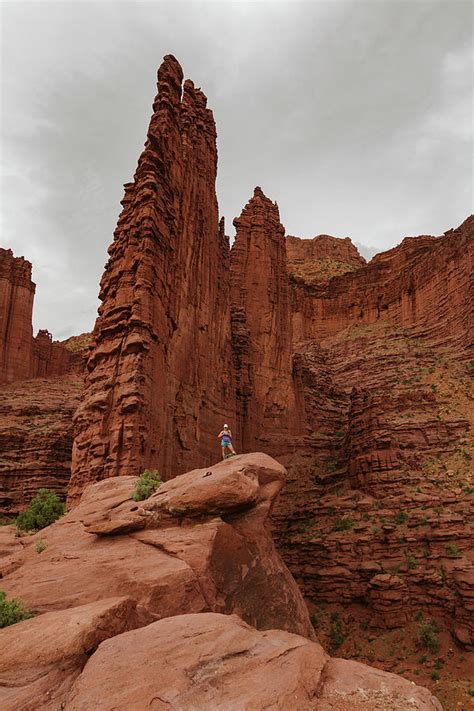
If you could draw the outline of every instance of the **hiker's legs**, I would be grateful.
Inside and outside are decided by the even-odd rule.
[[[222,459],[225,460],[226,458],[226,447],[223,446],[221,447],[222,451]]]
[[[229,444],[229,448],[232,454],[236,455],[235,449],[234,448],[232,444]]]

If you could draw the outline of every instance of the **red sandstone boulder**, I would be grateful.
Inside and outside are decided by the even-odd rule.
[[[4,711],[35,711],[39,709],[58,709],[72,683],[100,642],[132,628],[135,622],[133,601],[129,598],[110,598],[67,610],[52,612],[15,624],[0,631],[1,652],[0,657],[0,708]]]
[[[1,560],[2,588],[10,595],[19,597],[37,612],[68,608],[117,595],[130,596],[136,603],[141,624],[164,617],[192,612],[212,611],[237,614],[259,629],[276,627],[312,637],[313,631],[305,604],[298,587],[277,553],[265,523],[269,511],[285,480],[285,469],[266,454],[240,455],[208,469],[192,471],[165,484],[145,502],[134,502],[131,497],[136,479],[132,477],[111,478],[88,487],[79,506],[63,518],[34,536],[25,538],[21,551]],[[39,555],[34,546],[40,538],[47,548]]]
[[[236,617],[208,613],[169,618],[105,641],[91,658],[69,694],[64,708],[69,711],[149,709],[192,711],[211,709],[215,711],[260,711],[264,709],[310,711],[363,709],[367,711],[400,711],[404,709],[441,710],[441,706],[429,691],[401,678],[356,663],[338,659],[330,660],[320,646],[303,638],[280,630],[256,631]]]

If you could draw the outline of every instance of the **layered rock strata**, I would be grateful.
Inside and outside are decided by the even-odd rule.
[[[236,376],[237,425],[244,450],[265,449],[276,455],[288,450],[289,439],[300,434],[295,380],[292,364],[292,335],[290,294],[287,270],[284,228],[280,223],[278,207],[257,187],[252,198],[245,207],[240,217],[235,219],[236,235],[231,254],[231,304],[233,357]]]
[[[32,335],[32,318],[33,304],[36,286],[31,279],[32,265],[22,257],[14,257],[12,251],[0,248],[0,383],[7,383],[39,377],[51,377],[65,373],[70,369],[70,353],[61,343],[53,342],[51,334],[45,330],[40,330],[34,339]]]
[[[32,339],[32,314],[35,286],[31,278],[31,264],[22,257],[15,258],[11,250],[0,249],[0,312],[1,316],[0,329],[0,383],[31,377]]]
[[[311,239],[303,239],[288,235],[285,240],[288,263],[288,273],[295,280],[301,279],[306,284],[326,284],[335,276],[355,271],[366,265],[366,261],[360,254],[350,238],[340,239],[325,235],[319,235]]]
[[[12,516],[25,507],[40,488],[48,488],[65,499],[70,476],[73,434],[72,417],[80,402],[83,383],[80,373],[71,373],[51,378],[39,378],[15,382],[3,386],[0,401],[0,515]]]
[[[400,327],[416,329],[422,338],[429,338],[440,347],[448,347],[464,350],[472,347],[474,300],[474,287],[472,278],[474,246],[474,217],[470,216],[458,229],[450,230],[440,237],[408,237],[397,247],[374,257],[366,267],[331,279],[329,284],[319,285],[299,279],[293,279],[293,292],[294,330],[296,338],[315,338],[319,340],[332,336],[353,324],[372,324],[378,321],[388,321]]]
[[[233,424],[235,407],[232,383],[229,306],[229,246],[222,224],[219,225],[215,185],[217,161],[216,132],[212,112],[206,108],[206,96],[188,80],[183,83],[182,67],[168,54],[158,72],[158,91],[144,149],[132,183],[126,185],[123,207],[109,252],[110,256],[101,283],[99,316],[93,334],[95,344],[89,359],[84,401],[76,416],[70,502],[75,502],[86,483],[111,476],[137,474],[145,467],[159,468],[164,479],[215,458],[216,436],[225,420]]]

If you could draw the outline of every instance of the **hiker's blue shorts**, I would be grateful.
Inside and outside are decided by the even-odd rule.
[[[225,438],[221,439],[221,446],[224,447],[230,447],[231,443],[232,442],[228,439],[223,439]]]

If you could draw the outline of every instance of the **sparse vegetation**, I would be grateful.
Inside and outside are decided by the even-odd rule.
[[[416,560],[410,550],[405,552],[405,557],[406,563],[409,569],[415,569],[417,566]]]
[[[6,599],[6,593],[0,590],[0,629],[11,625],[23,620],[33,617],[32,612],[24,606],[22,602],[16,598]]]
[[[51,524],[58,519],[64,514],[64,504],[55,493],[45,488],[38,490],[37,494],[31,501],[27,509],[19,514],[16,519],[16,527],[19,532],[24,532],[34,530],[39,530]]]
[[[426,648],[433,653],[437,652],[440,646],[439,633],[439,627],[435,620],[431,620],[426,622],[421,622],[418,628],[418,642],[420,646]]]
[[[452,558],[458,558],[462,557],[462,553],[461,552],[455,544],[445,544],[445,549],[447,557]]]
[[[156,470],[150,470],[146,469],[141,474],[135,486],[135,491],[132,498],[136,501],[141,501],[150,497],[162,484],[159,472]]]
[[[39,540],[36,544],[35,549],[37,553],[40,553],[44,551],[47,547],[43,540]]]
[[[404,511],[400,511],[395,514],[394,520],[397,525],[401,525],[405,523],[406,522],[408,518],[408,514]]]
[[[331,651],[335,651],[342,645],[346,638],[345,629],[344,631],[343,625],[340,619],[336,619],[332,624],[329,632],[330,640]]]
[[[318,626],[318,618],[316,614],[317,613],[312,613],[310,619],[312,624],[314,628],[317,628]]]
[[[354,525],[354,520],[349,517],[341,517],[335,520],[334,529],[336,531],[345,531],[351,529]]]
[[[433,671],[431,674],[431,678],[433,681],[437,681],[440,679],[440,675],[438,671]]]

